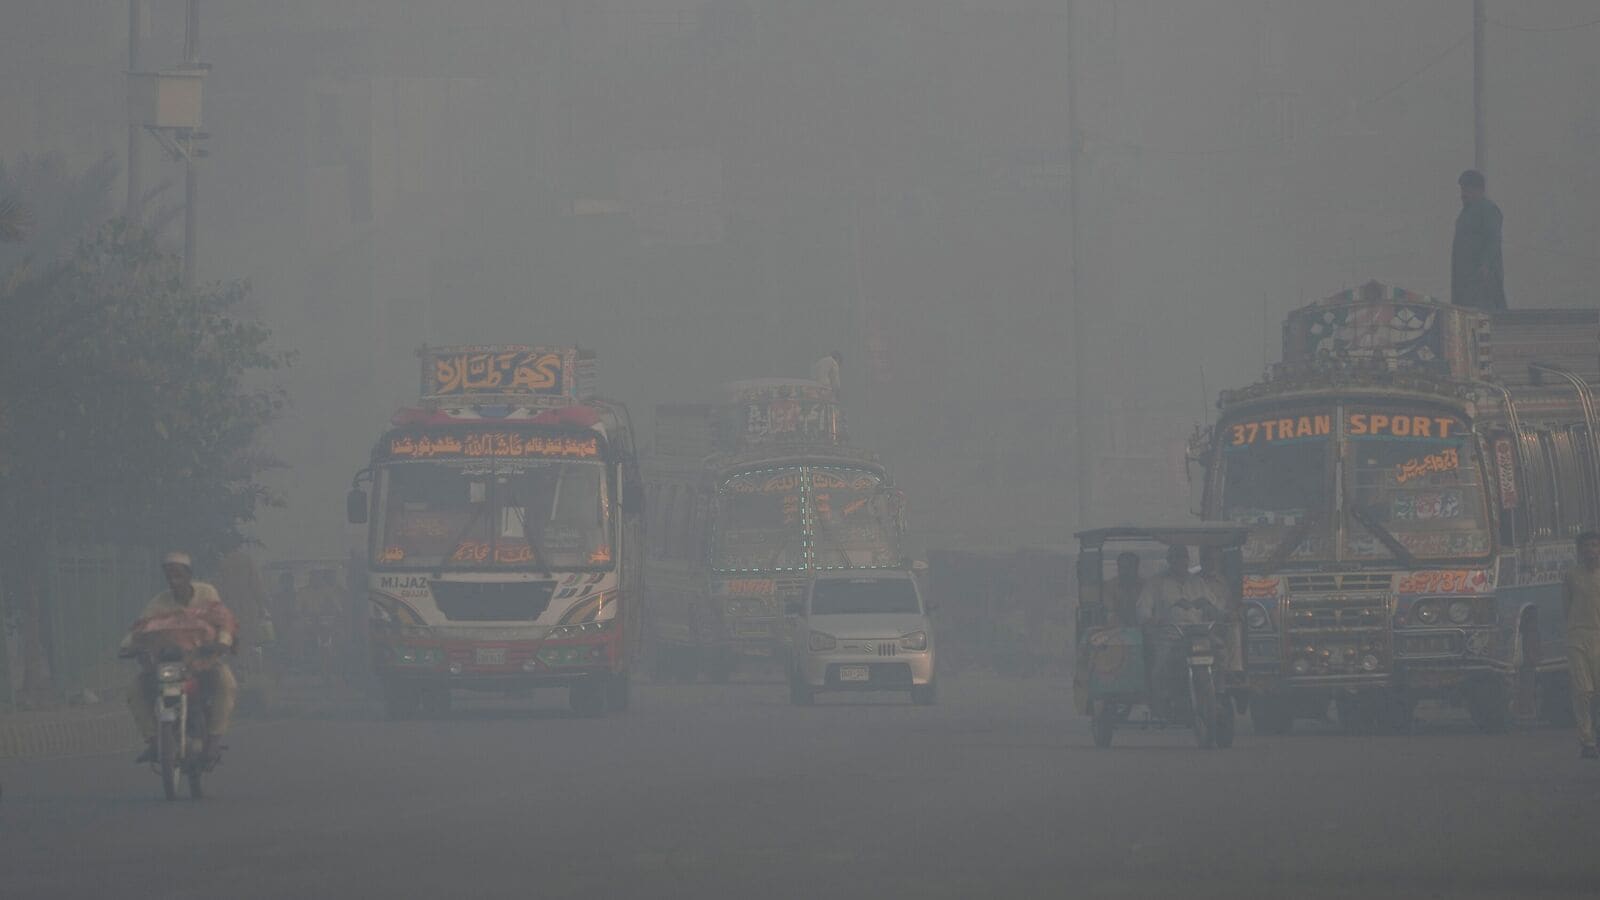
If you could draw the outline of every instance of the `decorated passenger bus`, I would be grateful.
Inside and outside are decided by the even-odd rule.
[[[1343,724],[1356,730],[1407,726],[1418,700],[1435,699],[1463,705],[1483,731],[1503,731],[1516,716],[1563,718],[1568,708],[1559,581],[1575,554],[1574,536],[1600,521],[1600,456],[1593,389],[1600,380],[1600,315],[1593,310],[1521,310],[1486,314],[1374,282],[1292,311],[1284,327],[1283,358],[1260,383],[1221,394],[1217,425],[1198,434],[1190,458],[1204,464],[1203,516],[1250,525],[1243,603],[1245,668],[1252,687],[1251,715],[1261,732],[1285,732],[1296,717],[1322,717],[1332,701]]]
[[[640,616],[640,499],[632,430],[625,407],[593,395],[594,354],[579,349],[515,346],[423,348],[421,400],[395,414],[348,498],[351,522],[368,523],[371,653],[390,716],[403,717],[447,707],[454,691],[520,692],[538,688],[566,688],[574,712],[593,716],[628,707]]]

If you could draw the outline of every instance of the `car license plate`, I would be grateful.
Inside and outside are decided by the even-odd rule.
[[[506,660],[506,648],[477,648],[475,652],[475,664],[482,666],[491,666],[504,665]]]
[[[868,666],[841,666],[839,670],[839,678],[841,682],[865,682],[871,680]]]

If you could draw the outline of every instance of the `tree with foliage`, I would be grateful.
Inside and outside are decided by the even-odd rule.
[[[256,449],[258,435],[283,410],[284,393],[270,384],[269,373],[289,363],[289,356],[272,348],[267,328],[236,313],[249,288],[242,281],[183,289],[180,262],[149,230],[118,219],[99,226],[58,258],[25,257],[0,278],[0,562],[7,599],[23,611],[25,649],[45,643],[38,630],[52,546],[94,542],[155,549],[184,548],[201,558],[218,556],[243,542],[241,527],[253,520],[258,506],[275,501],[258,477],[275,463]],[[23,196],[22,209],[43,208],[52,198]],[[62,221],[56,238],[70,237],[74,228]]]

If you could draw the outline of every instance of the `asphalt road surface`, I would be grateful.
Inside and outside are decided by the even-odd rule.
[[[1063,680],[947,679],[939,707],[914,707],[899,697],[826,697],[815,708],[792,708],[777,684],[639,686],[632,712],[602,720],[569,719],[561,691],[523,702],[461,703],[445,720],[391,723],[362,708],[238,728],[204,802],[164,802],[155,776],[123,755],[0,765],[0,897],[651,897],[1220,897],[1594,897],[1600,890],[1600,763],[1579,761],[1572,733],[1550,729],[1486,738],[1456,719],[1437,715],[1414,736],[1356,738],[1312,725],[1286,737],[1258,737],[1244,724],[1234,750],[1197,751],[1186,731],[1123,731],[1111,750],[1094,749],[1084,720],[1070,714]]]

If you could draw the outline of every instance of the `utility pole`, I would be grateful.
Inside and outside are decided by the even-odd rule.
[[[198,154],[193,130],[186,135],[184,156],[185,174],[185,201],[183,269],[182,278],[185,289],[192,287],[195,279],[196,267],[198,173],[196,158]],[[199,59],[199,0],[188,0],[184,48],[184,69],[197,70],[202,68]]]
[[[1474,0],[1473,75],[1474,147],[1474,168],[1481,173],[1487,171],[1485,88],[1486,49],[1485,45],[1487,21],[1484,0]]]
[[[1089,410],[1086,319],[1080,272],[1082,257],[1079,246],[1081,232],[1079,209],[1082,143],[1078,121],[1077,83],[1078,77],[1074,48],[1076,41],[1075,0],[1065,0],[1067,89],[1066,108],[1068,138],[1068,254],[1073,356],[1074,414],[1073,434],[1076,477],[1076,522],[1079,529],[1089,528],[1094,472],[1092,431]]]
[[[130,117],[128,132],[126,179],[127,191],[124,214],[131,221],[138,216],[141,199],[141,126]],[[129,0],[128,71],[130,77],[141,70],[141,42],[144,23],[144,0]]]

